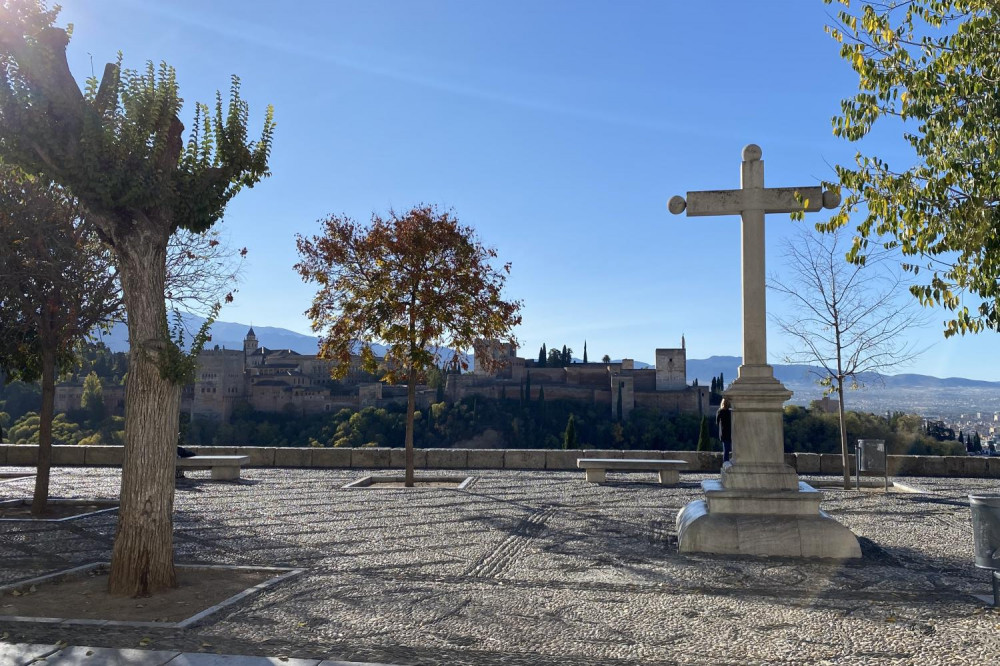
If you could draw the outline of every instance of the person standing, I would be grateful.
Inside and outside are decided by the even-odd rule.
[[[719,407],[716,418],[720,440],[723,446],[723,463],[727,462],[731,459],[732,441],[732,411],[726,398],[723,398]]]

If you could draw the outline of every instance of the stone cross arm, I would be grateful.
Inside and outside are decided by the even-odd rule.
[[[688,216],[710,216],[739,214],[748,210],[761,210],[766,214],[774,213],[813,212],[821,210],[824,206],[824,193],[821,187],[815,186],[797,187],[721,190],[688,192],[686,200],[686,212]]]

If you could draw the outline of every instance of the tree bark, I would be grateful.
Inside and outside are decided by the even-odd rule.
[[[51,345],[43,340],[41,354],[42,375],[41,382],[42,386],[41,403],[39,419],[39,440],[37,464],[34,493],[31,508],[31,516],[40,517],[46,512],[49,489],[51,460],[52,456],[52,424],[54,415],[55,352]]]
[[[164,294],[166,249],[168,230],[167,225],[148,226],[116,247],[127,315],[130,342],[129,367],[126,390],[125,442],[119,515],[109,578],[109,592],[114,595],[147,596],[176,585],[172,545],[172,518],[180,387],[160,374],[159,362],[168,343]]]
[[[417,379],[417,372],[415,367],[411,360],[408,378],[407,409],[406,434],[405,437],[405,475],[404,486],[409,488],[414,486],[414,426],[415,404],[415,391]]]

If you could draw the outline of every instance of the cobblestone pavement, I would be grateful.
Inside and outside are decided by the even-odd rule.
[[[988,664],[1000,662],[1000,614],[969,595],[990,593],[989,575],[974,568],[967,494],[1000,491],[997,481],[964,479],[900,479],[930,492],[924,495],[827,490],[823,507],[862,538],[864,560],[849,564],[679,555],[673,518],[686,502],[700,497],[700,475],[683,475],[680,488],[660,488],[652,474],[609,475],[609,485],[589,484],[576,472],[471,471],[476,480],[467,490],[341,489],[363,473],[349,470],[248,469],[240,483],[213,483],[201,472],[178,485],[174,542],[177,562],[307,567],[307,572],[185,630],[0,624],[2,640],[21,643],[53,643],[147,649],[320,658],[401,664]],[[0,523],[0,581],[13,581],[109,557],[116,516],[115,512],[63,523]],[[60,468],[53,473],[52,496],[115,499],[121,475],[114,469]],[[32,480],[0,483],[0,499],[30,496]]]

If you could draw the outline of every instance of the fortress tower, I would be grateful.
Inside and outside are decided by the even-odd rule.
[[[655,353],[656,359],[656,368],[655,387],[656,391],[670,391],[683,390],[686,386],[686,351],[684,338],[682,335],[682,344],[680,348],[658,348]]]
[[[252,326],[251,326],[244,340],[244,354],[249,357],[259,346],[258,341]]]

